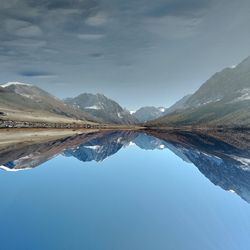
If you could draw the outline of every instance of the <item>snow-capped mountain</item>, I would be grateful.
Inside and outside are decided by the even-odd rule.
[[[163,115],[166,109],[167,108],[161,107],[156,107],[150,106],[148,107],[143,107],[132,113],[133,116],[141,123],[142,123],[159,118],[160,117]]]
[[[0,85],[0,109],[4,112],[6,109],[6,114],[10,114],[12,119],[19,116],[21,117],[17,119],[26,119],[27,116],[30,119],[37,117],[51,117],[55,116],[55,123],[57,117],[58,121],[60,117],[67,119],[92,120],[92,121],[97,120],[92,116],[64,103],[63,101],[43,90],[35,85],[17,82],[8,82],[8,83]]]
[[[121,107],[118,103],[112,100],[101,94],[96,94],[84,93],[74,98],[69,98],[65,99],[65,103],[67,103],[88,113],[99,118],[102,122],[110,123],[123,124],[132,124],[136,123],[136,119],[126,110]]]

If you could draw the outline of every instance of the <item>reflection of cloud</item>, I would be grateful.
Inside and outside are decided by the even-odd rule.
[[[103,38],[106,36],[103,34],[79,34],[76,36],[80,39],[85,40],[98,40]]]

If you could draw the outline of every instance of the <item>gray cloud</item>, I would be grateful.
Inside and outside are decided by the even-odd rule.
[[[0,82],[16,79],[25,80],[33,82],[60,96],[73,95],[86,91],[91,92],[101,92],[121,101],[126,106],[137,107],[141,105],[169,105],[185,94],[192,92],[213,73],[226,66],[234,65],[243,58],[250,54],[250,18],[249,13],[250,4],[249,0],[157,0],[151,1],[141,0],[6,0],[1,0],[0,15]],[[64,88],[55,87],[62,83]]]
[[[10,35],[14,35],[22,37],[37,37],[42,35],[42,30],[38,26],[26,21],[14,19],[9,19],[5,20],[5,28],[6,32],[10,34]]]
[[[76,36],[80,39],[85,40],[98,40],[103,38],[106,36],[103,34],[89,34],[85,33],[87,34],[79,34]]]
[[[107,13],[103,12],[99,12],[97,13],[93,16],[88,17],[86,21],[86,25],[87,24],[91,26],[101,26],[105,25],[108,21],[108,17]]]
[[[103,56],[103,54],[101,53],[96,52],[94,53],[90,53],[89,56],[93,58],[99,58]]]
[[[201,1],[193,0],[177,0],[175,1],[170,1],[162,2],[154,8],[150,9],[147,13],[148,16],[155,17],[174,16],[180,16],[193,17],[198,15],[202,15],[206,12],[210,10],[209,9],[214,1],[215,0],[199,0]]]
[[[146,28],[151,32],[160,36],[162,36],[168,39],[176,39],[188,37],[193,35],[196,33],[199,26],[202,22],[202,19],[198,18],[193,18],[177,16],[161,16],[163,17],[147,18],[145,21]]]

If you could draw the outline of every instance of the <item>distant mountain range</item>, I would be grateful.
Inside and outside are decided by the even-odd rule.
[[[157,107],[150,106],[146,107],[143,107],[134,112],[132,112],[132,115],[141,123],[143,123],[149,121],[154,120],[162,116],[166,110],[166,108],[162,107]]]
[[[181,106],[164,116],[148,124],[150,126],[186,126],[190,125],[209,126],[237,126],[250,127],[250,56],[234,68],[227,68],[214,75],[207,81],[192,95],[181,100]]]
[[[77,123],[89,122],[111,124],[143,124],[150,127],[175,127],[188,126],[211,127],[225,126],[226,127],[250,127],[250,57],[249,57],[235,67],[231,68],[227,68],[214,75],[199,88],[194,94],[185,96],[169,108],[148,106],[141,108],[134,112],[130,112],[122,107],[116,102],[101,94],[95,94],[83,93],[74,98],[69,98],[61,100],[53,96],[47,92],[35,86],[17,82],[11,82],[6,84],[0,85],[0,120],[13,120],[36,121],[60,123],[60,122]]]

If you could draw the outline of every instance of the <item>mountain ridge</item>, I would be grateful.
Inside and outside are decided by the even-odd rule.
[[[203,84],[202,84],[200,88],[183,103],[182,109],[176,110],[160,118],[148,123],[147,126],[202,126],[204,127],[209,126],[244,127],[250,127],[250,56],[233,68],[226,68],[221,71],[216,73]]]

